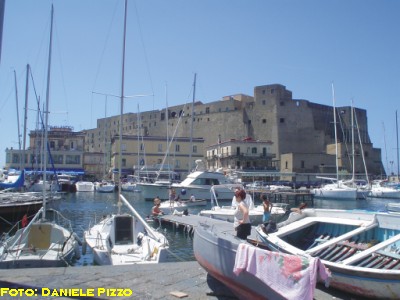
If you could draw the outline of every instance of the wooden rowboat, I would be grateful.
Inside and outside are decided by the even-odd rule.
[[[301,214],[296,213],[289,216],[288,220],[278,224],[278,231],[271,233],[266,233],[261,226],[256,227],[260,240],[273,250],[290,254],[320,258],[323,263],[333,273],[330,286],[355,295],[367,298],[400,299],[400,215],[381,212],[375,212],[355,210],[304,209]]]

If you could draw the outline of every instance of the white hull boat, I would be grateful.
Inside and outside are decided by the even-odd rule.
[[[18,229],[14,235],[10,236],[7,235],[2,238],[0,245],[0,269],[19,268],[65,267],[71,264],[74,258],[80,258],[79,244],[81,243],[77,236],[72,231],[70,223],[68,230],[64,224],[60,225],[54,222],[59,220],[68,221],[55,210],[54,220],[41,220],[44,209],[42,207],[29,224],[25,227]],[[46,213],[48,217],[50,211]]]
[[[101,181],[103,182],[98,182],[95,184],[95,188],[96,192],[105,193],[111,193],[115,191],[115,184],[111,182],[105,181]]]
[[[234,215],[236,210],[236,206],[234,206],[236,200],[232,199],[232,206],[219,206],[218,198],[217,193],[218,194],[216,190],[217,186],[213,186],[210,190],[211,200],[212,205],[211,209],[205,210],[200,211],[199,215],[212,218],[226,221],[230,222],[234,222]],[[245,201],[249,208],[249,217],[252,224],[255,225],[262,223],[264,213],[264,209],[263,205],[259,205],[255,206],[250,194],[246,194],[246,198]],[[275,220],[279,217],[285,215],[287,208],[288,204],[284,203],[273,203],[272,209],[270,215],[270,220]],[[242,188],[242,185],[238,184],[228,184],[224,186],[227,189],[233,190],[236,188]]]
[[[311,190],[311,194],[312,192],[316,198],[327,199],[333,199],[337,200],[341,199],[345,200],[366,199],[369,192],[369,190],[353,187],[348,186],[341,182],[337,183],[333,183],[327,184],[319,188],[315,188]]]
[[[159,209],[165,214],[172,214],[177,211],[178,212],[183,212],[191,207],[204,206],[208,205],[207,204],[207,200],[196,200],[176,201],[171,201],[168,200],[161,202]]]
[[[168,242],[164,235],[156,231],[149,226],[134,209],[124,197],[120,194],[120,198],[133,214],[114,214],[108,216],[84,232],[84,236],[85,242],[92,250],[95,263],[99,265],[118,265],[147,264],[165,262],[167,257]]]
[[[388,212],[396,213],[400,213],[400,203],[396,203],[392,202],[391,203],[387,203],[386,206]]]
[[[266,234],[261,227],[257,227],[257,232],[262,242],[275,251],[306,257],[319,257],[322,262],[332,273],[330,286],[362,298],[400,299],[400,215],[380,212],[353,210],[305,209],[301,214],[297,213],[291,214],[287,221],[278,224],[278,228],[276,232]]]
[[[370,192],[368,195],[369,197],[378,198],[383,198],[400,199],[400,190],[396,187],[391,186],[387,186],[385,182],[381,181],[377,181],[372,184]]]
[[[230,222],[234,222],[234,215],[237,207],[229,206],[215,206],[208,210],[204,210],[200,211],[199,215]],[[249,217],[252,224],[255,225],[261,224],[262,222],[264,211],[263,205],[256,205],[253,209],[249,209]],[[287,203],[274,203],[272,207],[270,218],[273,220],[282,216],[287,212]]]
[[[95,188],[94,184],[93,182],[83,181],[79,181],[75,183],[77,193],[78,192],[94,192]]]
[[[157,197],[161,199],[169,199],[169,188],[174,189],[181,200],[189,200],[192,195],[197,199],[210,199],[210,188],[214,185],[220,200],[231,200],[233,196],[233,191],[221,186],[219,189],[218,185],[224,185],[230,183],[229,179],[223,174],[219,172],[195,171],[188,175],[186,179],[180,183],[174,183],[169,185],[149,184],[138,183],[136,187],[141,190],[143,195],[146,200],[152,200]]]

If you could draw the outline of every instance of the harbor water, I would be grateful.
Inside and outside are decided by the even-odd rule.
[[[118,200],[117,193],[76,192],[78,193],[65,193],[60,200],[53,201],[50,206],[58,210],[67,218],[71,221],[74,230],[81,239],[83,239],[83,232],[105,215],[118,212]],[[169,262],[182,261],[191,261],[195,260],[193,253],[193,242],[192,237],[187,231],[172,226],[164,225],[160,229],[167,238],[170,246],[168,258]],[[378,211],[385,211],[386,203],[400,201],[393,199],[388,199],[368,198],[364,200],[325,200],[314,198],[314,208],[345,209],[356,209]],[[132,192],[123,192],[124,196],[133,206],[144,219],[149,215],[153,205],[152,201],[144,201],[140,193]],[[90,248],[88,247],[85,255],[82,255],[80,259],[74,262],[74,266],[80,267],[93,265],[93,257]],[[200,210],[212,208],[209,202],[207,206],[189,207],[189,215],[198,214]],[[156,222],[149,224],[156,229],[159,225]],[[255,199],[255,205],[262,203],[259,199]],[[128,210],[122,205],[121,213]],[[228,203],[219,203],[223,205]]]

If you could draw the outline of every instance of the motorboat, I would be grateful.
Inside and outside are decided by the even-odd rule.
[[[58,174],[57,177],[57,181],[59,185],[59,190],[65,192],[76,192],[76,187],[75,182],[77,177],[69,174]]]
[[[75,183],[76,188],[76,192],[94,192],[95,188],[95,186],[93,182],[85,181],[79,181]]]
[[[236,232],[231,223],[214,219],[206,219],[203,221],[199,221],[194,231],[193,244],[194,255],[199,264],[213,277],[225,285],[240,299],[272,299],[276,300],[285,299],[313,299],[317,276],[329,281],[329,272],[317,258],[307,258],[269,251],[260,244],[251,243],[247,240],[242,240],[236,237]],[[255,235],[253,226],[251,236]]]
[[[332,273],[330,286],[362,298],[400,299],[400,215],[383,212],[377,212],[357,210],[305,209],[300,213],[292,213],[286,221],[277,224],[277,232],[265,232],[261,226],[257,226],[258,239],[269,248],[280,253],[284,253],[306,257],[320,258],[322,262]]]
[[[190,207],[205,206],[206,206],[208,201],[205,199],[190,199],[188,200],[184,200],[174,201],[166,200],[161,202],[159,209],[165,214],[172,214],[175,212],[184,212],[185,210],[189,210]]]
[[[217,197],[217,193],[214,186],[211,189],[211,202],[212,206],[211,209],[203,210],[199,211],[199,215],[217,219],[226,221],[230,222],[234,222],[234,216],[236,209],[234,201],[232,201],[232,205],[227,206],[227,205],[220,206]],[[246,193],[246,198],[245,200],[249,208],[249,217],[252,224],[255,225],[262,223],[264,211],[263,205],[255,205],[250,195]],[[280,217],[285,215],[287,211],[288,204],[284,203],[271,203],[272,207],[270,215],[272,220],[276,220]],[[241,185],[233,184],[226,185],[226,188],[233,189]]]
[[[163,184],[154,184],[138,183],[137,187],[141,190],[145,200],[152,200],[157,197],[161,199],[169,199],[169,189],[174,189],[181,200],[189,200],[192,195],[197,199],[210,199],[210,188],[214,185],[220,200],[231,200],[234,194],[232,190],[223,186],[232,182],[223,173],[214,171],[205,171],[200,159],[196,161],[197,166],[195,171],[189,174],[181,183]]]
[[[120,200],[129,210],[130,214],[120,213],[107,216],[84,232],[84,243],[93,250],[94,262],[99,265],[120,265],[143,264],[166,262],[168,247],[168,241],[163,234],[150,227],[130,204],[123,195],[120,195]]]

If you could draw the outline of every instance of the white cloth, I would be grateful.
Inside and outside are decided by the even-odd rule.
[[[313,299],[318,276],[328,284],[331,276],[330,272],[322,263],[319,258],[309,257],[303,257],[296,255],[291,255],[278,252],[273,252],[243,243],[238,246],[233,273],[237,275],[244,271],[248,272],[262,281],[276,292],[280,294],[286,298],[295,300],[300,299]]]

